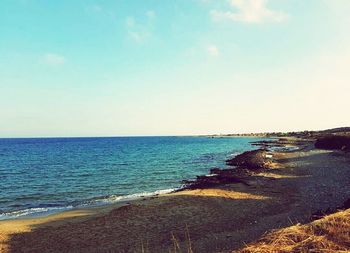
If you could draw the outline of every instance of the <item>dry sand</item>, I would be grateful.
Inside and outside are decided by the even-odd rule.
[[[274,153],[276,164],[275,169],[262,173],[250,179],[249,186],[241,184],[224,185],[218,188],[184,191],[133,202],[129,205],[71,211],[42,218],[7,221],[0,221],[0,252],[156,252],[172,252],[179,247],[184,253],[191,249],[195,252],[229,252],[257,239],[268,230],[288,226],[295,222],[308,222],[312,213],[338,207],[350,196],[350,157],[341,153],[316,150],[305,148],[300,151]]]

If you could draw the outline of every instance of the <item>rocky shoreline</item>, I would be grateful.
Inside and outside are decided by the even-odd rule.
[[[287,140],[285,139],[278,139],[276,140],[252,142],[252,145],[259,146],[259,149],[244,152],[231,159],[226,160],[226,165],[230,167],[224,169],[218,168],[212,168],[208,175],[200,175],[194,180],[183,180],[184,186],[181,190],[187,190],[202,189],[230,183],[242,183],[249,186],[249,181],[251,177],[258,173],[274,168],[276,163],[273,158],[273,154],[272,149],[285,147]]]
[[[337,128],[337,129],[321,131],[312,131],[294,132],[285,134],[277,133],[271,133],[257,134],[258,136],[271,138],[271,140],[266,140],[251,142],[251,145],[257,147],[257,149],[244,152],[231,159],[226,160],[226,164],[230,168],[212,168],[208,175],[200,175],[194,180],[183,180],[184,187],[178,191],[200,189],[233,183],[241,183],[248,185],[253,176],[257,174],[277,167],[277,163],[274,158],[276,150],[285,152],[310,148],[335,150],[350,151],[350,133],[348,128]],[[256,136],[251,134],[238,135],[241,136]],[[230,136],[237,136],[235,135],[227,135]]]

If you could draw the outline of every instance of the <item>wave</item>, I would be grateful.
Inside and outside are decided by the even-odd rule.
[[[146,192],[138,193],[127,195],[121,195],[123,196],[117,195],[112,195],[104,197],[96,198],[89,201],[88,202],[98,204],[106,204],[120,202],[130,201],[140,199],[146,197],[150,197],[159,195],[164,194],[168,194],[173,192],[179,189],[180,188],[172,188],[174,189],[169,189],[157,190],[153,192]],[[84,204],[85,203],[81,204],[84,205]],[[87,204],[90,205],[89,203]]]
[[[178,188],[166,189],[161,190],[157,190],[153,192],[146,192],[138,193],[127,195],[113,195],[101,197],[97,197],[92,199],[82,201],[69,204],[66,206],[60,206],[52,207],[54,206],[40,207],[36,207],[19,210],[6,212],[0,212],[0,220],[14,219],[19,218],[26,218],[40,216],[45,216],[51,214],[57,213],[74,209],[93,207],[106,205],[116,203],[122,202],[126,202],[159,195],[164,194],[168,194],[176,191],[182,188]]]
[[[69,205],[68,206],[60,207],[39,207],[31,208],[20,210],[0,213],[0,220],[13,219],[21,217],[43,216],[46,215],[64,211],[68,210],[73,209],[73,206]]]

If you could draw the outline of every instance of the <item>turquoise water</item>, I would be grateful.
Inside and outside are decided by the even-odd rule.
[[[248,143],[261,139],[253,138],[217,138],[195,137],[117,137],[113,138],[48,138],[26,139],[0,139],[0,219],[16,218],[31,215],[41,215],[64,210],[112,203],[169,191],[181,187],[182,180],[194,178],[196,175],[207,174],[211,167],[225,167],[225,160],[234,155],[254,148]]]

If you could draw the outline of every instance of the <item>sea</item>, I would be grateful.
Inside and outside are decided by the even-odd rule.
[[[216,138],[206,137],[105,137],[101,138],[24,138],[0,139],[0,220],[38,216],[42,216],[67,210],[105,205],[171,192],[183,186],[183,180],[193,179],[198,175],[208,174],[210,169],[215,167],[226,168],[225,160],[245,151],[254,149],[250,142],[261,140],[261,138],[229,137]]]

